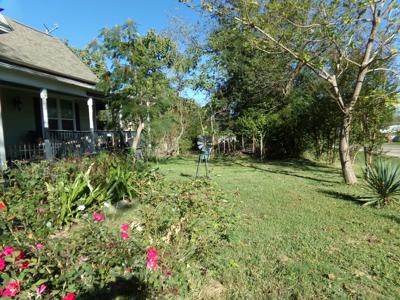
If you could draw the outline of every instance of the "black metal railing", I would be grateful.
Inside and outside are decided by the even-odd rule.
[[[49,139],[53,157],[57,158],[74,157],[95,153],[102,151],[114,151],[128,149],[132,144],[133,139],[135,136],[135,132],[131,131],[77,131],[49,130]],[[44,141],[32,144],[23,143],[16,145],[6,145],[6,152],[8,160],[27,160],[31,161],[44,159],[45,155]]]

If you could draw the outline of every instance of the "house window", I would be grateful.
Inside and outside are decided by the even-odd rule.
[[[50,130],[75,130],[75,119],[74,102],[66,100],[60,99],[49,98],[47,103],[48,107],[48,111],[49,127]]]

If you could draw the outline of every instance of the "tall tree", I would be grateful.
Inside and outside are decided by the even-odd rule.
[[[342,113],[342,121],[340,133],[340,145],[339,150],[343,176],[346,183],[352,184],[357,181],[353,168],[350,152],[350,136],[354,110],[362,91],[365,79],[368,73],[378,71],[391,71],[387,68],[381,68],[378,63],[392,59],[399,51],[394,48],[398,39],[400,24],[399,20],[400,10],[398,1],[372,0],[349,1],[343,0],[270,1],[264,0],[203,0],[199,5],[221,21],[231,20],[236,22],[238,31],[248,30],[252,33],[256,48],[266,51],[277,48],[284,52],[292,57],[294,70],[300,65],[310,69],[330,86],[330,93]],[[353,85],[351,95],[347,99],[343,95],[343,88],[340,84],[340,79],[350,66],[355,66]],[[196,1],[189,0],[180,0],[190,4]]]
[[[107,63],[108,69],[106,73],[101,76],[103,88],[110,98],[115,111],[121,111],[127,121],[125,126],[133,126],[136,132],[132,147],[135,151],[140,140],[141,134],[145,127],[147,118],[163,108],[170,99],[173,92],[167,73],[173,66],[176,56],[176,44],[166,36],[158,35],[153,30],[142,36],[138,33],[134,22],[130,20],[122,25],[103,29],[99,36],[90,46],[91,51],[101,56]]]

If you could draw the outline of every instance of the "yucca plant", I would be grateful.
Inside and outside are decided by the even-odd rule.
[[[388,204],[392,201],[398,201],[397,197],[400,195],[400,166],[389,161],[385,160],[377,160],[372,166],[368,166],[366,172],[366,181],[368,189],[372,192],[373,196],[368,197],[360,200],[367,202],[363,205],[375,205],[379,208],[380,207]]]

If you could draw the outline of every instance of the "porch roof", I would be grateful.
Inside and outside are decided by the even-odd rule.
[[[98,82],[98,78],[63,42],[45,33],[36,30],[9,18],[5,18],[13,30],[7,33],[0,34],[0,61],[9,63],[54,75],[63,77],[94,85]]]

